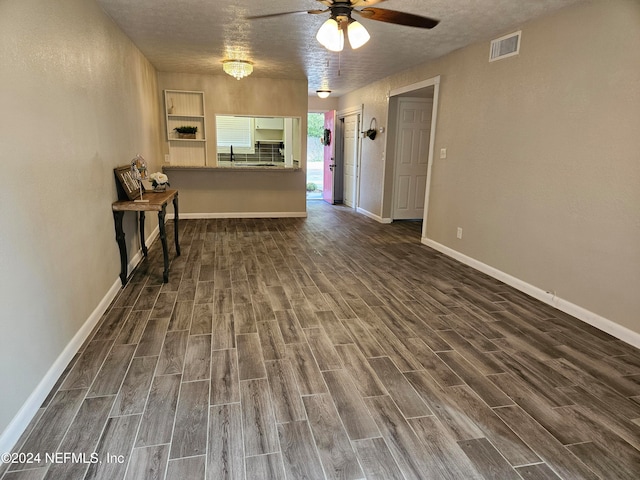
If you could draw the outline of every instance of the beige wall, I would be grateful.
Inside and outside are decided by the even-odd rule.
[[[317,96],[318,95],[308,96],[308,112],[324,112],[333,110],[337,110],[339,105],[339,98],[331,96],[325,99],[322,99]]]
[[[388,91],[441,75],[435,152],[447,147],[448,159],[434,161],[427,229],[429,239],[508,274],[640,334],[640,297],[637,293],[640,282],[640,94],[640,3],[633,0],[601,0],[566,9],[522,26],[521,55],[492,63],[488,63],[489,40],[470,46],[430,64],[394,75],[340,98],[340,109],[364,103],[364,125],[375,115],[380,126],[387,123],[386,96]],[[381,216],[385,202],[384,183],[390,181],[390,174],[383,179],[385,141],[363,142],[361,208]],[[463,227],[463,240],[456,239],[456,227]]]
[[[300,164],[303,170],[293,172],[199,171],[168,171],[171,187],[180,190],[180,212],[184,214],[222,216],[280,214],[304,215],[306,211],[305,171],[306,167],[306,135],[302,137]],[[307,128],[307,105],[308,97],[306,80],[269,79],[252,76],[239,80],[226,75],[201,75],[160,72],[158,77],[160,93],[157,101],[162,102],[162,90],[169,89],[203,91],[205,96],[205,106],[207,137],[207,156],[209,165],[216,165],[215,114],[226,114],[300,117],[303,133]],[[165,154],[169,151],[165,141]],[[161,123],[164,129],[164,117]]]
[[[0,2],[0,163],[2,167],[0,182],[0,431],[4,430],[62,352],[113,286],[119,272],[119,258],[110,206],[117,196],[112,168],[127,163],[139,152],[150,160],[150,168],[159,168],[151,162],[161,155],[161,137],[158,133],[159,109],[155,70],[140,53],[93,1],[8,0]],[[136,251],[135,224],[132,215],[126,223],[131,251]]]

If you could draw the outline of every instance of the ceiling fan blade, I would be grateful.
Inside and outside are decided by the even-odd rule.
[[[372,6],[379,3],[386,1],[387,0],[351,0],[351,5],[354,7],[365,7]]]
[[[391,10],[372,7],[368,7],[361,10],[352,10],[365,18],[383,22],[408,26],[422,28],[430,29],[438,25],[439,20],[412,14]]]
[[[307,10],[303,11],[295,11],[285,12],[270,14],[254,16],[244,17],[249,20],[260,19],[270,18],[275,17],[287,15],[304,14],[321,14],[326,12],[330,10]]]

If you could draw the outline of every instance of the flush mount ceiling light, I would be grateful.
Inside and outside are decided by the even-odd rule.
[[[245,77],[250,75],[253,71],[253,65],[251,62],[244,60],[223,60],[223,68],[224,72],[235,78],[239,80]]]
[[[367,43],[370,38],[369,34],[365,27],[360,23],[354,20],[348,15],[334,15],[323,24],[317,33],[316,38],[324,47],[331,51],[338,52],[342,51],[344,47],[344,30],[347,29],[347,36],[352,49],[357,49]]]
[[[316,92],[319,98],[324,99],[329,97],[331,93],[331,90],[328,90],[324,89],[322,90],[317,90]]]

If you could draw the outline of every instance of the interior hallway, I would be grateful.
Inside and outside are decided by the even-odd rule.
[[[24,453],[83,452],[87,460],[16,464],[0,467],[1,480],[34,479],[191,479],[433,479],[437,478],[636,479],[640,468],[640,351],[420,244],[420,223],[402,221],[384,226],[346,208],[310,201],[308,219],[253,219],[181,220],[181,257],[173,257],[169,283],[163,285],[161,252],[157,242],[67,370],[20,442]]]

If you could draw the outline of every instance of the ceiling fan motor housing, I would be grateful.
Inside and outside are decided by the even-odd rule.
[[[340,28],[345,28],[351,20],[351,15],[352,7],[349,2],[335,2],[330,8],[331,12],[331,16],[340,26]]]

